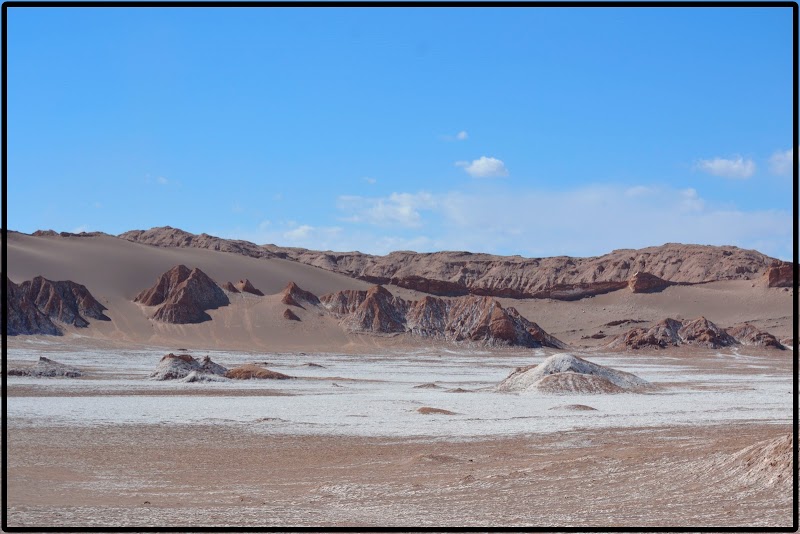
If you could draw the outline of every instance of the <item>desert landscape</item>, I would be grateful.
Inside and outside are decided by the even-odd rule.
[[[90,527],[209,526],[495,527],[500,526],[589,527],[790,527],[793,520],[793,362],[796,349],[793,264],[738,247],[673,244],[611,251],[602,256],[529,258],[462,252],[363,254],[263,245],[158,227],[112,235],[96,232],[7,232],[6,368],[7,400],[7,527],[58,526]]]

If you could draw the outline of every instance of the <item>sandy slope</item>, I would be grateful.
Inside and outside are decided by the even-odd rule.
[[[39,274],[54,280],[72,280],[86,286],[99,301],[109,308],[110,323],[93,322],[88,329],[67,329],[69,333],[125,342],[239,349],[310,350],[334,350],[402,343],[419,344],[403,336],[379,337],[344,333],[333,317],[319,315],[314,309],[292,309],[302,321],[288,321],[282,317],[286,306],[280,304],[277,294],[291,281],[318,295],[344,289],[368,289],[371,284],[315,267],[277,258],[257,259],[236,254],[193,248],[166,248],[140,244],[109,236],[85,237],[37,237],[11,232],[8,241],[8,273],[12,281],[20,282]],[[606,344],[610,339],[582,339],[600,332],[612,336],[631,328],[631,324],[609,327],[603,325],[615,320],[634,319],[652,322],[668,317],[690,319],[703,315],[724,328],[747,320],[781,338],[792,337],[792,291],[768,287],[758,281],[736,280],[689,286],[674,286],[654,294],[634,294],[626,289],[573,302],[544,299],[500,299],[504,306],[514,306],[524,316],[560,339],[577,346],[598,346]],[[131,301],[138,292],[153,285],[159,275],[179,263],[201,269],[219,283],[247,278],[267,296],[260,298],[250,295],[232,295],[232,305],[209,312],[213,321],[195,325],[171,325],[149,321],[146,310]],[[413,290],[387,286],[396,295],[411,301],[423,295]]]
[[[12,281],[19,282],[40,275],[53,280],[72,280],[85,285],[94,296],[109,309],[110,324],[93,321],[88,329],[66,329],[70,333],[139,343],[162,344],[183,344],[191,347],[206,346],[235,348],[260,347],[280,348],[297,342],[312,347],[346,345],[349,341],[333,319],[320,317],[299,309],[295,312],[306,321],[299,323],[287,321],[281,316],[286,306],[280,304],[278,293],[291,281],[319,295],[341,289],[366,289],[370,284],[316,268],[281,259],[255,259],[233,254],[197,249],[168,249],[133,243],[109,236],[87,237],[35,237],[10,232],[8,242],[8,274]],[[211,311],[212,321],[197,325],[173,325],[148,321],[145,308],[131,301],[138,292],[154,284],[158,276],[170,268],[181,263],[191,267],[198,267],[219,283],[247,278],[268,296],[261,298],[245,294],[231,295],[232,305]]]

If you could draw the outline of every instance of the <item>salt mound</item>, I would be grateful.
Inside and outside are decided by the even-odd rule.
[[[155,371],[151,373],[150,378],[156,380],[165,380],[186,379],[191,373],[221,376],[225,374],[228,369],[212,361],[209,356],[205,356],[202,362],[187,354],[176,355],[171,353],[162,357]],[[197,377],[196,379],[190,381],[198,381]]]
[[[229,380],[223,376],[215,374],[205,373],[206,372],[191,371],[187,376],[179,380],[184,383],[207,382],[226,382]]]
[[[557,354],[544,360],[541,364],[517,369],[497,386],[497,390],[513,392],[535,390],[548,393],[616,393],[649,386],[648,382],[634,375],[596,364],[570,354]]]
[[[79,369],[67,366],[67,365],[54,361],[40,355],[38,362],[34,366],[23,368],[18,368],[8,369],[7,374],[11,376],[50,377],[59,377],[74,378],[81,377],[82,373]]]

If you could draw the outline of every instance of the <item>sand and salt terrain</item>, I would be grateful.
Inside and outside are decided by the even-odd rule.
[[[498,273],[477,295],[497,290],[497,304],[439,291],[456,286],[406,277],[384,285],[389,296],[372,289],[376,282],[312,264],[322,261],[308,251],[285,251],[285,257],[255,257],[233,250],[150,244],[112,237],[8,234],[8,279],[18,285],[37,276],[84,285],[110,320],[87,319],[86,328],[67,322],[51,296],[46,305],[20,297],[28,312],[49,315],[61,334],[8,336],[7,526],[74,527],[220,526],[489,527],[505,526],[584,527],[788,527],[792,525],[793,288],[771,286],[767,262],[733,265],[716,280],[695,280],[692,273],[656,272],[675,282],[652,292],[634,292],[614,278],[597,284],[619,284],[620,288],[575,299],[503,296],[497,281],[514,277]],[[159,309],[134,300],[177,264],[199,269],[222,288],[229,303],[204,310],[210,319],[177,325],[152,319]],[[667,318],[674,319],[673,346],[619,346],[626,333],[641,327],[640,343]],[[724,334],[743,322],[771,334],[788,348],[749,345]],[[603,287],[564,278],[558,292],[607,290]],[[345,303],[349,316],[324,307],[331,302]],[[171,301],[176,306],[187,300],[185,283]],[[296,291],[286,298],[290,281],[320,300]],[[186,367],[176,375],[164,371],[168,363]],[[715,323],[698,334],[699,316]],[[514,290],[546,291],[528,284]],[[697,267],[699,260],[690,255],[682,260]],[[419,271],[431,277],[433,265]],[[284,317],[288,308],[298,320]]]

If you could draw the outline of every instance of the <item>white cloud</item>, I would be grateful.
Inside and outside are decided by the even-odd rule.
[[[166,177],[160,176],[156,178],[157,183],[161,185],[166,185],[170,182],[165,178]]]
[[[752,159],[745,159],[741,156],[737,155],[730,159],[716,157],[718,158],[706,160],[699,160],[695,167],[702,171],[713,175],[722,177],[744,179],[748,178],[754,174],[756,169],[756,165]]]
[[[350,222],[362,222],[382,226],[388,226],[399,225],[403,227],[419,227],[422,223],[422,217],[419,211],[432,209],[436,207],[436,202],[433,196],[425,191],[413,194],[407,193],[392,193],[389,197],[381,198],[373,198],[357,196],[339,196],[337,202],[338,208],[348,214],[342,220]]]
[[[455,141],[464,141],[468,139],[469,136],[467,131],[463,130],[454,135],[445,135],[441,136],[442,140],[450,142]]]
[[[777,151],[770,157],[769,162],[771,173],[778,175],[790,175],[793,169],[794,155],[794,149],[791,148],[785,151]]]
[[[493,157],[482,156],[482,157],[471,162],[463,161],[459,161],[455,163],[456,166],[463,167],[466,172],[472,176],[477,178],[498,177],[505,177],[509,174],[504,162]]]
[[[361,179],[363,180],[363,181],[371,185],[374,185],[376,182],[377,184],[377,179],[369,177],[365,177]]]

